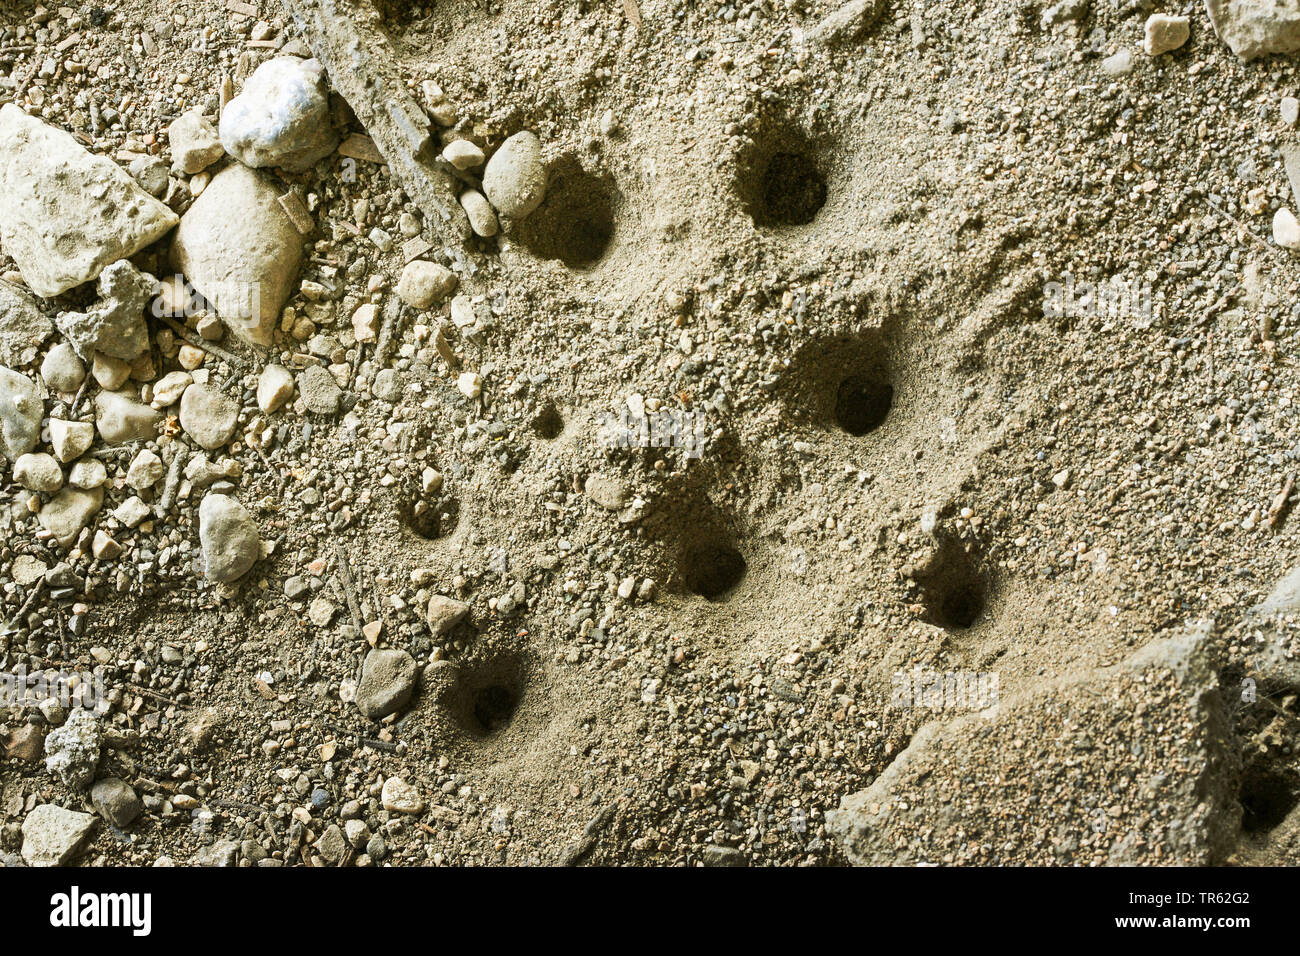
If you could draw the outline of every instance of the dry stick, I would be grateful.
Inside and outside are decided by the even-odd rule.
[[[1268,513],[1268,527],[1275,527],[1279,524],[1287,510],[1287,506],[1296,481],[1295,474],[1290,474],[1287,478],[1281,491],[1274,499]]]
[[[386,367],[395,341],[395,328],[402,314],[402,302],[397,296],[391,296],[385,306],[381,328],[376,345],[374,362],[377,371]]]
[[[261,446],[260,442],[256,443],[249,443],[269,471],[271,476],[276,483],[278,496],[283,497],[285,490],[284,480],[280,474],[278,469],[271,461]]]
[[[425,215],[426,223],[443,245],[460,246],[472,236],[467,216],[457,200],[447,173],[434,162],[434,142],[429,133],[428,117],[406,88],[396,50],[388,39],[377,11],[369,4],[349,0],[281,0],[292,15],[316,59],[324,65],[335,87],[357,116],[402,187]]]
[[[18,621],[29,611],[46,587],[46,581],[43,577],[38,579],[32,591],[18,610],[10,620],[1,634],[6,635],[16,632]]]
[[[174,503],[180,480],[181,471],[189,457],[189,450],[183,447],[178,447],[168,471],[163,492],[155,508],[156,515],[162,520],[169,513]]]
[[[324,727],[346,737],[355,737],[362,745],[387,752],[395,752],[398,744],[365,736],[362,732],[330,723],[322,723]]]
[[[185,704],[146,688],[128,682],[124,685],[137,693],[143,694],[170,705],[178,707],[182,709],[190,709],[190,705]]]
[[[243,370],[246,366],[242,359],[228,351],[191,333],[172,318],[168,316],[161,316],[162,320],[169,326],[175,334],[189,344],[193,346],[216,356],[236,368]]]
[[[364,625],[362,618],[349,563],[345,550],[340,542],[335,542],[335,548],[339,563],[348,605],[358,634],[362,632]]]
[[[69,408],[69,419],[75,419],[77,408],[79,405],[91,378],[91,373],[87,372]]]
[[[1229,219],[1234,223],[1254,241],[1267,251],[1276,256],[1281,257],[1282,253],[1277,249],[1271,246],[1264,240],[1259,237],[1243,222],[1224,210],[1206,196],[1204,201],[1223,216]]]

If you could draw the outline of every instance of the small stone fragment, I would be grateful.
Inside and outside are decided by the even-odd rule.
[[[221,447],[229,442],[239,422],[239,403],[208,385],[190,385],[181,397],[180,425],[200,447],[210,451]]]
[[[1163,14],[1152,14],[1145,22],[1144,53],[1154,57],[1179,48],[1187,42],[1190,36],[1189,18],[1185,16],[1178,16]]]
[[[197,174],[223,157],[225,151],[216,131],[198,109],[190,109],[171,123],[168,129],[168,139],[171,149],[174,167],[187,175]]]
[[[458,277],[449,269],[441,265],[423,260],[414,260],[404,267],[396,289],[397,294],[407,305],[417,309],[427,309],[439,304],[456,289],[459,283]]]
[[[291,172],[303,172],[337,148],[340,140],[330,121],[329,96],[322,65],[314,59],[303,60],[282,55],[262,63],[246,81],[241,92],[228,103],[220,118],[219,127],[220,139],[227,152],[251,168],[277,166]]]
[[[464,602],[442,595],[434,595],[430,599],[426,612],[426,619],[434,638],[442,637],[465,619],[469,612],[469,605]]]
[[[45,493],[55,493],[63,486],[63,473],[58,461],[52,455],[41,453],[30,453],[20,457],[14,465],[13,478],[24,488],[30,491]]]
[[[94,439],[95,427],[92,423],[86,422],[51,419],[49,425],[52,446],[56,457],[63,463],[71,462],[81,457],[90,447]]]
[[[77,791],[91,784],[100,757],[101,739],[98,721],[89,710],[78,707],[73,709],[62,726],[47,735],[45,743],[47,771],[58,776],[66,786]]]
[[[467,216],[475,234],[483,238],[489,238],[498,234],[499,226],[496,214],[488,200],[478,190],[468,189],[459,197],[459,201]]]
[[[416,789],[400,778],[393,776],[385,780],[381,792],[381,805],[386,811],[410,814],[417,814],[422,812],[424,808],[424,802]]]
[[[8,368],[0,367],[0,451],[11,463],[34,449],[39,439],[44,406],[39,389],[29,378]]]
[[[53,391],[66,394],[75,394],[85,377],[86,368],[70,343],[64,342],[53,347],[46,356],[41,367],[41,377],[47,387]]]
[[[265,367],[259,379],[257,390],[257,403],[263,413],[270,414],[278,410],[292,397],[294,390],[294,382],[292,374],[284,366],[272,364]]]
[[[311,413],[323,415],[332,415],[337,413],[342,399],[342,391],[332,374],[322,366],[313,365],[307,367],[298,377],[298,388],[302,396],[304,403]]]
[[[42,804],[31,810],[24,820],[22,829],[23,839],[21,855],[30,866],[37,867],[64,866],[75,858],[94,827],[95,819],[92,815],[70,810],[51,804]]]
[[[405,651],[393,649],[379,649],[368,652],[363,664],[361,679],[357,688],[356,705],[363,715],[372,720],[378,720],[402,709],[410,701],[418,674],[418,668],[413,658]]]

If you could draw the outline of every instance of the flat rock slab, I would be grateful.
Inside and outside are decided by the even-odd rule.
[[[39,295],[50,298],[98,277],[107,265],[130,256],[164,236],[180,220],[166,205],[144,192],[128,174],[109,159],[87,151],[72,136],[22,112],[14,103],[0,107],[0,222],[0,245],[14,258],[25,281]]]
[[[1155,641],[1118,666],[1036,687],[991,709],[946,720],[948,692],[929,679],[911,682],[926,688],[919,704],[934,718],[867,789],[847,797],[826,821],[852,861],[860,865],[1207,865],[1221,860],[1234,844],[1238,826],[1236,749],[1228,713],[1207,653],[1209,627],[1193,627],[1167,640]],[[894,705],[918,707],[918,697],[903,695]]]
[[[94,827],[95,819],[92,815],[70,810],[51,804],[44,804],[31,809],[22,825],[23,841],[21,853],[24,860],[32,867],[49,867],[66,865],[76,856]]]

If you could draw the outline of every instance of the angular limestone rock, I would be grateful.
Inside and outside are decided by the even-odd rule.
[[[85,490],[65,486],[56,496],[43,506],[38,516],[39,524],[53,536],[62,547],[68,547],[76,541],[81,532],[100,509],[103,502],[103,487]]]
[[[22,857],[32,867],[49,867],[66,865],[76,856],[94,827],[95,819],[92,815],[70,810],[51,804],[43,804],[32,809],[23,822],[22,830],[23,836]]]
[[[0,244],[15,261],[27,284],[39,295],[50,298],[97,277],[107,265],[128,257],[162,237],[177,224],[178,218],[168,207],[142,190],[128,174],[107,158],[90,153],[70,135],[24,113],[14,103],[0,107],[0,219]]]
[[[83,360],[92,361],[96,352],[124,360],[134,360],[149,348],[148,331],[144,315],[146,306],[158,289],[158,281],[151,275],[138,271],[130,262],[123,260],[107,266],[100,275],[98,282],[99,302],[88,312],[64,312],[57,317],[57,325]]]
[[[32,297],[6,282],[0,279],[0,364],[11,365],[26,364],[30,359],[30,353],[41,346],[55,330],[51,319],[40,311]]]

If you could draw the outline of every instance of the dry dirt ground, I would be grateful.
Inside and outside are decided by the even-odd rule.
[[[545,205],[500,237],[432,251],[476,301],[478,326],[459,330],[446,309],[401,311],[391,359],[401,390],[389,401],[374,395],[374,348],[348,341],[349,315],[365,300],[387,301],[403,266],[401,216],[419,214],[385,166],[333,156],[281,184],[302,194],[317,221],[302,279],[325,287],[323,301],[290,300],[347,354],[346,409],[327,419],[294,404],[260,422],[251,376],[235,382],[247,424],[274,434],[261,451],[236,438],[237,493],[274,549],[232,594],[213,588],[198,567],[196,492],[168,517],[119,534],[126,553],[108,562],[37,539],[23,490],[4,486],[3,613],[10,620],[31,593],[10,571],[22,555],[68,567],[0,642],[5,667],[97,669],[110,691],[99,775],[124,779],[145,802],[130,827],[98,826],[82,863],[822,865],[850,862],[1295,862],[1299,687],[1259,661],[1265,634],[1250,614],[1296,561],[1300,524],[1282,491],[1299,467],[1297,260],[1270,240],[1273,210],[1295,204],[1278,151],[1296,136],[1278,106],[1300,87],[1293,57],[1237,62],[1194,2],[1092,2],[1080,18],[1046,23],[1041,2],[889,1],[869,27],[820,43],[814,31],[839,0],[445,0],[379,6],[412,91],[435,79],[458,112],[457,130],[490,150],[521,129],[539,135],[551,176]],[[119,2],[51,8],[0,3],[0,93],[128,167],[131,154],[167,155],[166,126],[192,105],[216,114],[223,75],[235,85],[299,34],[276,2]],[[37,740],[61,715],[19,705],[0,713],[3,859],[19,864],[23,817],[41,803],[90,811],[90,801],[46,771]],[[350,702],[370,644],[407,650],[424,669],[412,704],[376,723]],[[868,852],[828,817],[853,795],[897,780],[905,750],[918,826],[886,822]],[[899,673],[996,674],[997,715],[897,704]],[[1200,651],[1210,662],[1190,691],[1173,678],[1134,678],[1133,654],[1206,619]],[[1112,279],[1142,291],[1119,314],[1050,306],[1057,285]],[[1143,20],[1155,11],[1191,16],[1191,41],[1157,58],[1142,53]],[[610,424],[634,409],[658,424],[650,447],[610,447]],[[435,639],[423,615],[434,593],[469,602],[469,620]],[[420,812],[386,810],[380,794],[391,776],[415,788]],[[1179,774],[1205,782],[1149,801],[1136,796]],[[1193,816],[1205,826],[1187,841],[1159,836],[1169,820]],[[308,345],[282,335],[271,352],[292,368]],[[466,368],[482,375],[482,396],[469,400],[455,382]],[[112,456],[106,517],[127,494]],[[441,324],[461,366],[452,370],[432,345]],[[1113,76],[1101,64],[1124,47],[1133,70]],[[1102,717],[1060,687],[1093,688]],[[669,421],[694,427],[697,446],[671,440]],[[386,253],[368,237],[376,226],[400,240]],[[445,476],[436,495],[420,487],[427,467]],[[325,838],[354,819],[347,847]]]

